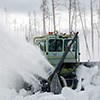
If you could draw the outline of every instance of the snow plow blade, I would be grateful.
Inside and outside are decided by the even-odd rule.
[[[90,61],[86,62],[82,62],[72,63],[63,63],[63,68],[69,68],[78,67],[79,65],[83,65],[87,67],[91,67],[96,66],[94,65],[100,66],[100,61],[94,61],[88,62]]]

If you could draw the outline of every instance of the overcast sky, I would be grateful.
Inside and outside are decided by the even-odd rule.
[[[2,8],[6,7],[12,10],[14,10],[14,11],[25,11],[26,10],[27,11],[27,10],[33,10],[33,9],[35,10],[38,9],[40,5],[42,0],[0,0],[0,7],[2,9]],[[77,0],[80,1],[82,3],[82,5],[86,5],[87,6],[89,5],[90,0]],[[59,0],[61,4],[62,2],[69,1],[69,0]],[[97,2],[98,0],[93,0],[94,2]],[[50,2],[50,0],[48,0]],[[58,1],[58,0],[57,0]],[[84,4],[85,3],[85,4]]]
[[[43,0],[0,0],[0,9],[4,9],[5,7],[10,10],[16,12],[22,12],[20,13],[25,12],[29,10],[30,11],[36,10],[34,11],[39,11],[40,9],[41,1]],[[80,4],[84,6],[89,6],[89,1],[91,0],[78,0],[82,3]],[[70,0],[59,0],[61,4],[65,4],[63,3]],[[49,2],[51,1],[49,0],[48,0]]]
[[[37,10],[41,8],[39,8],[40,6],[41,0],[0,0],[0,9],[2,9],[6,7],[8,9],[15,12],[25,12],[29,10],[32,11],[33,10]]]

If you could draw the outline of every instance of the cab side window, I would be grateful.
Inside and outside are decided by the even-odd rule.
[[[38,44],[40,48],[42,51],[46,51],[46,41],[40,41]]]

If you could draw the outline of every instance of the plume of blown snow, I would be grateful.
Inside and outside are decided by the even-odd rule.
[[[52,73],[53,69],[53,68],[45,58],[40,51],[38,47],[32,45],[27,43],[25,40],[17,36],[17,34],[9,32],[6,26],[0,25],[1,29],[0,30],[0,87],[16,88],[14,89],[18,90],[23,87],[24,82],[29,82],[27,83],[33,84],[34,87],[39,87],[36,85],[40,83],[38,82],[37,78],[33,75],[38,75],[42,77],[47,79],[50,74]]]

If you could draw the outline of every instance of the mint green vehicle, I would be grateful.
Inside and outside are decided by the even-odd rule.
[[[75,72],[77,64],[80,63],[80,59],[79,46],[79,42],[78,31],[75,35],[75,33],[71,34],[51,34],[51,33],[48,35],[34,38],[34,43],[39,46],[41,50],[46,57],[49,62],[55,67],[55,70],[49,78],[50,79],[48,79],[51,84],[53,84],[51,83],[55,84],[55,82],[52,82],[53,78],[53,76],[54,78],[57,72],[58,77],[59,75],[60,80],[63,80],[60,77],[61,76],[66,80],[67,84],[67,86],[72,87],[74,89],[75,89],[77,85],[76,85],[77,83],[76,74]],[[61,82],[61,84],[63,83],[65,82]],[[55,85],[53,87],[54,89]],[[66,86],[64,85],[63,85],[61,86]],[[55,77],[54,79],[55,81]]]
[[[74,36],[74,34],[49,34],[49,35],[38,37],[37,36],[34,40],[35,44],[37,44],[40,48],[48,60],[54,67],[57,66],[57,65],[59,62],[61,58],[61,57],[63,54],[66,48],[72,40]],[[73,64],[74,65],[78,62],[80,62],[80,58],[79,47],[79,38],[78,35],[76,39],[73,44],[74,45],[72,45],[70,50],[64,61],[64,66],[68,65],[70,68]]]

